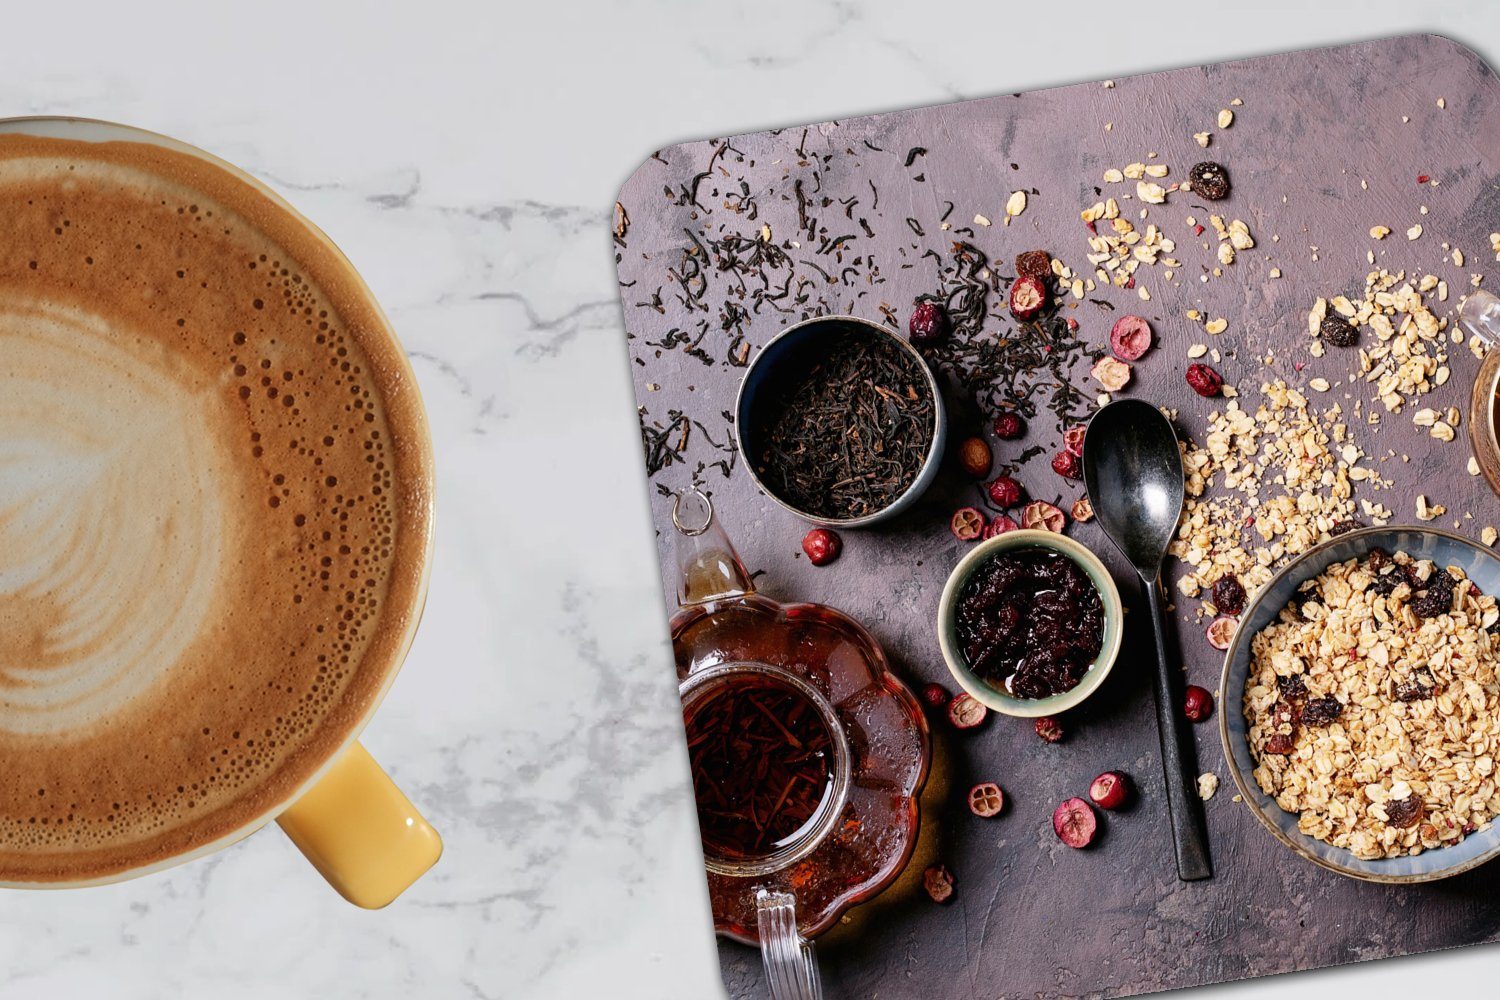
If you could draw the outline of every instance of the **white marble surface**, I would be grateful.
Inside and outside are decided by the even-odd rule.
[[[121,886],[65,893],[6,893],[0,901],[0,998],[511,997],[685,1000],[722,995],[702,887],[607,230],[612,195],[640,159],[667,142],[1422,29],[1442,31],[1500,58],[1500,24],[1487,3],[1268,3],[1076,6],[1023,22],[1002,3],[940,16],[938,6],[817,2],[703,5],[677,0],[597,4],[461,4],[432,0],[419,5],[91,3],[9,15],[2,43],[4,113],[102,116],[170,133],[231,159],[273,184],[333,236],[367,277],[410,349],[433,422],[440,477],[436,570],[424,625],[406,667],[365,740],[446,835],[441,865],[392,908],[367,914],[339,901],[274,828],[206,861]],[[1229,986],[1217,996],[1395,995],[1440,980],[1449,991],[1489,994],[1495,949]]]

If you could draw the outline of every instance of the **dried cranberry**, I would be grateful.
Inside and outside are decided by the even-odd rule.
[[[1204,397],[1212,397],[1218,395],[1223,385],[1223,379],[1213,368],[1201,363],[1193,363],[1187,369],[1185,375],[1186,381],[1195,392]]]
[[[1145,318],[1137,315],[1125,315],[1117,319],[1112,328],[1110,336],[1111,349],[1115,356],[1123,361],[1132,362],[1138,360],[1151,348],[1153,341],[1151,326]]]
[[[1282,755],[1291,754],[1296,742],[1298,721],[1300,714],[1297,706],[1283,698],[1276,703],[1272,710],[1271,726],[1272,730],[1263,747],[1264,752]]]
[[[1336,313],[1330,313],[1323,318],[1319,326],[1319,331],[1322,339],[1327,343],[1337,347],[1347,347],[1354,346],[1359,340],[1359,330],[1344,317]]]
[[[1009,308],[1016,319],[1024,321],[1034,318],[1047,304],[1047,290],[1045,285],[1040,279],[1030,276],[1021,276],[1012,284],[1009,295]]]
[[[946,338],[949,328],[948,318],[945,308],[938,302],[928,300],[918,302],[914,308],[909,320],[909,338],[913,344],[926,345],[939,343]]]
[[[962,541],[972,541],[979,538],[983,535],[987,525],[985,516],[977,509],[973,507],[964,507],[954,512],[950,520],[950,527],[953,535]]]
[[[984,818],[992,817],[999,814],[1004,809],[1004,796],[1002,790],[996,783],[990,782],[977,784],[969,791],[967,799],[970,810],[977,816]]]
[[[954,892],[954,879],[950,872],[942,864],[936,864],[925,869],[923,875],[923,885],[930,898],[937,903],[943,903],[950,899]]]
[[[1232,616],[1240,614],[1244,608],[1246,597],[1245,589],[1234,574],[1227,573],[1215,582],[1211,591],[1211,600],[1219,613]]]
[[[1082,457],[1087,425],[1080,424],[1069,427],[1064,433],[1064,443],[1066,450],[1080,457]]]
[[[1388,824],[1396,828],[1407,829],[1416,825],[1421,819],[1425,812],[1424,804],[1420,798],[1415,795],[1410,795],[1405,798],[1389,800],[1385,805],[1385,810]]]
[[[991,469],[993,457],[991,447],[982,437],[971,437],[964,440],[959,446],[959,457],[960,463],[966,473],[973,478],[982,479],[988,475]]]
[[[1205,635],[1210,645],[1217,650],[1227,650],[1231,645],[1238,626],[1236,619],[1228,616],[1219,616],[1212,621],[1205,631]]]
[[[1185,689],[1184,714],[1188,720],[1195,723],[1202,722],[1211,716],[1214,706],[1214,700],[1211,692],[1201,686],[1190,685]]]
[[[1191,189],[1207,201],[1218,201],[1230,195],[1231,185],[1227,172],[1222,165],[1211,161],[1205,161],[1194,165],[1191,169],[1189,175]]]
[[[1053,470],[1062,476],[1072,479],[1079,479],[1081,474],[1079,456],[1068,450],[1064,450],[1055,455],[1051,463]]]
[[[922,700],[930,707],[936,709],[946,708],[950,699],[950,693],[940,684],[934,682],[924,685],[921,694]]]
[[[1062,842],[1076,849],[1086,848],[1094,840],[1097,830],[1097,819],[1090,805],[1082,799],[1074,797],[1065,801],[1058,806],[1053,815],[1053,827],[1056,834]]]
[[[948,703],[947,712],[950,723],[957,729],[964,730],[975,728],[985,721],[988,715],[988,707],[965,692],[957,695]]]
[[[1026,427],[1023,418],[1016,413],[1007,411],[999,414],[995,419],[994,430],[997,437],[1003,440],[1016,440],[1024,435]]]
[[[1309,700],[1301,711],[1301,722],[1310,726],[1325,726],[1330,724],[1342,714],[1343,706],[1336,696],[1328,696]]]
[[[1117,771],[1107,771],[1096,777],[1090,785],[1089,796],[1095,805],[1107,810],[1118,809],[1126,803],[1129,793],[1129,780],[1125,774]]]
[[[1024,490],[1020,483],[1010,476],[1001,476],[990,483],[988,489],[990,499],[997,505],[1003,508],[1010,508],[1020,504],[1024,496]]]
[[[984,532],[984,538],[988,539],[1011,531],[1018,530],[1020,526],[1017,522],[1008,516],[1001,514],[991,519]]]
[[[1049,743],[1060,743],[1064,738],[1064,730],[1059,720],[1052,716],[1045,716],[1035,719],[1034,728],[1037,736]]]
[[[841,538],[834,532],[825,528],[816,528],[807,532],[802,541],[802,548],[811,563],[815,566],[827,565],[837,559],[841,553]]]
[[[1018,276],[1035,278],[1044,282],[1052,277],[1051,257],[1046,250],[1033,250],[1019,254],[1015,259],[1015,265]]]

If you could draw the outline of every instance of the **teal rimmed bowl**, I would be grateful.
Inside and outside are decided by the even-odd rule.
[[[943,656],[954,679],[970,695],[989,708],[1006,715],[1033,718],[1058,714],[1079,705],[1105,681],[1120,649],[1123,625],[1123,610],[1118,589],[1103,562],[1078,541],[1046,530],[1022,529],[1001,534],[980,543],[966,554],[952,570],[941,596],[937,621],[938,636]],[[1105,631],[1102,649],[1079,684],[1067,692],[1041,699],[1018,698],[985,682],[971,669],[959,647],[956,632],[956,608],[959,595],[977,567],[998,553],[1024,549],[1045,549],[1066,556],[1083,570],[1098,592],[1104,609]]]
[[[1421,527],[1369,527],[1322,542],[1286,565],[1248,604],[1226,656],[1219,692],[1219,725],[1225,756],[1237,789],[1253,814],[1278,841],[1301,857],[1331,871],[1357,879],[1386,884],[1422,883],[1454,876],[1500,856],[1500,823],[1472,834],[1455,845],[1428,850],[1416,856],[1369,860],[1359,859],[1353,853],[1300,832],[1297,814],[1285,812],[1260,787],[1253,775],[1256,762],[1249,744],[1243,701],[1249,671],[1252,638],[1274,620],[1302,583],[1319,575],[1331,565],[1367,555],[1373,546],[1432,561],[1439,566],[1457,565],[1485,593],[1500,594],[1500,555],[1470,540],[1445,531]]]

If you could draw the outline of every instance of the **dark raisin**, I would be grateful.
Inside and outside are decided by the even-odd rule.
[[[1211,599],[1214,606],[1220,614],[1235,616],[1240,614],[1244,608],[1246,597],[1245,589],[1234,574],[1226,574],[1214,583],[1211,593]]]
[[[1448,613],[1451,609],[1451,593],[1447,593],[1437,590],[1431,590],[1421,595],[1410,604],[1412,611],[1418,618],[1429,619]]]
[[[1053,275],[1050,256],[1046,250],[1034,250],[1019,254],[1015,260],[1016,269],[1018,276],[1027,276],[1036,278],[1045,282],[1052,279]]]
[[[1307,694],[1305,679],[1301,673],[1293,675],[1277,677],[1278,688],[1282,699],[1292,701],[1305,699]]]
[[[1413,794],[1403,799],[1394,799],[1387,802],[1385,806],[1388,824],[1394,827],[1405,829],[1413,827],[1421,820],[1425,810],[1421,799]]]
[[[1338,522],[1331,526],[1328,532],[1331,537],[1337,537],[1355,530],[1363,526],[1359,521],[1352,519],[1346,519]]]
[[[1416,669],[1411,677],[1396,684],[1394,688],[1394,696],[1397,700],[1407,703],[1430,698],[1432,695],[1435,678],[1426,667]]]
[[[1307,702],[1301,713],[1301,721],[1311,726],[1326,726],[1338,718],[1342,712],[1343,706],[1335,696],[1330,695],[1322,698],[1313,699]]]
[[[1192,166],[1189,176],[1192,190],[1206,200],[1211,201],[1221,200],[1229,195],[1231,188],[1229,177],[1225,168],[1220,164],[1210,161],[1204,161]]]
[[[1359,330],[1344,317],[1336,313],[1330,313],[1321,321],[1319,329],[1322,339],[1327,343],[1337,347],[1347,347],[1354,346],[1359,340]]]
[[[1372,548],[1368,555],[1369,568],[1371,572],[1377,573],[1386,565],[1390,562],[1390,553],[1383,548],[1378,546]]]
[[[1294,593],[1291,603],[1296,609],[1300,617],[1306,620],[1312,620],[1307,610],[1309,604],[1321,604],[1321,597],[1315,585],[1310,584]]]
[[[1272,732],[1263,746],[1264,752],[1284,755],[1291,753],[1295,745],[1297,733],[1297,725],[1300,712],[1294,704],[1284,699],[1277,702],[1272,711]]]
[[[1393,571],[1375,575],[1371,588],[1378,596],[1389,596],[1403,580],[1400,573]]]

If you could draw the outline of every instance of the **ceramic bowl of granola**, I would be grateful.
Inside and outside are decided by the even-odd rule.
[[[1299,855],[1327,869],[1359,879],[1385,883],[1414,883],[1446,878],[1474,868],[1500,854],[1500,774],[1500,608],[1500,555],[1457,535],[1425,527],[1363,528],[1321,543],[1287,565],[1249,602],[1227,653],[1220,691],[1220,732],[1232,776],[1245,803],[1275,837]]]

